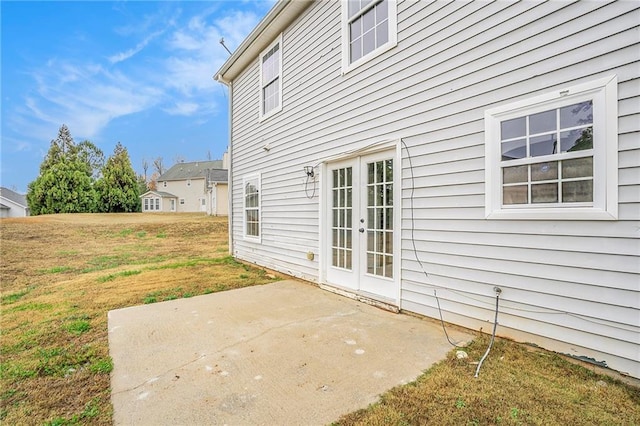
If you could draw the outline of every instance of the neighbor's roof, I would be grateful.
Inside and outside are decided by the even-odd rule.
[[[0,187],[0,196],[9,200],[26,208],[27,204],[26,196],[18,193],[9,189],[4,187]]]
[[[162,198],[178,198],[178,197],[170,193],[162,191],[150,190],[139,196],[142,198],[151,195],[156,195]]]
[[[159,177],[158,177],[157,181],[164,181],[181,180],[197,178],[205,178],[208,170],[217,169],[222,169],[223,165],[222,160],[216,160],[210,161],[187,162],[177,163]],[[225,174],[226,170],[224,170]]]
[[[228,83],[234,79],[245,68],[290,24],[308,7],[313,3],[313,0],[279,0],[227,60],[214,76],[216,80]]]
[[[208,179],[207,177],[208,182],[227,183],[228,181],[228,170],[224,169],[211,169],[209,170]]]

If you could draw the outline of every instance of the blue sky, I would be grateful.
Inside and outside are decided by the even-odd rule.
[[[127,148],[135,171],[142,174],[142,161],[163,157],[165,166],[172,166],[177,160],[194,161],[221,158],[228,140],[227,105],[227,89],[211,78],[229,55],[219,43],[221,36],[232,52],[273,5],[274,0],[229,1],[128,1],[106,2],[79,1],[67,2],[0,2],[1,28],[1,118],[0,185],[26,193],[28,183],[37,178],[40,163],[62,124],[67,124],[76,143],[89,139],[109,157],[118,141]]]

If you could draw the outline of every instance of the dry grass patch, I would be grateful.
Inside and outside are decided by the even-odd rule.
[[[108,351],[107,328],[107,312],[112,309],[198,295],[270,282],[278,278],[260,269],[238,263],[228,255],[226,219],[194,214],[80,214],[76,215],[53,215],[1,220],[0,269],[2,297],[0,368],[0,424],[112,424],[109,380],[112,364]]]
[[[365,409],[344,416],[335,424],[344,426],[367,425],[635,425],[640,424],[640,389],[596,373],[557,354],[531,348],[507,340],[497,339],[487,359],[483,364],[478,378],[474,378],[477,363],[486,349],[489,338],[482,334],[466,350],[470,358],[458,359],[454,350],[448,354],[447,359],[433,366],[413,383],[390,390],[381,397],[380,402]]]

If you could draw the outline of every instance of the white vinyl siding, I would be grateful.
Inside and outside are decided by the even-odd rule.
[[[499,333],[563,352],[587,356],[638,377],[638,346],[640,293],[637,286],[640,269],[637,226],[640,213],[640,50],[637,35],[637,2],[459,2],[397,1],[397,46],[345,75],[342,2],[320,2],[312,4],[283,34],[287,44],[281,61],[288,81],[281,94],[287,107],[271,119],[260,122],[254,117],[260,104],[258,56],[233,82],[233,175],[232,190],[234,255],[246,260],[315,282],[321,280],[320,255],[310,262],[306,252],[320,253],[320,196],[306,196],[303,167],[383,142],[402,139],[406,144],[395,172],[402,183],[401,264],[401,308],[438,319],[434,288],[439,296],[445,320],[478,330],[493,320],[495,301],[494,286],[502,287]],[[485,111],[614,75],[617,79],[618,147],[617,220],[485,220],[486,197],[490,190],[485,177]],[[244,238],[243,178],[259,168],[261,172],[261,245]]]

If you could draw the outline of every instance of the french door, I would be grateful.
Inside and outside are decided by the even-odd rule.
[[[326,279],[328,283],[384,301],[396,301],[399,281],[396,276],[396,265],[399,260],[398,251],[394,244],[395,234],[395,209],[398,180],[395,176],[395,152],[383,152],[327,164],[325,187],[327,192],[325,198],[327,252]]]

